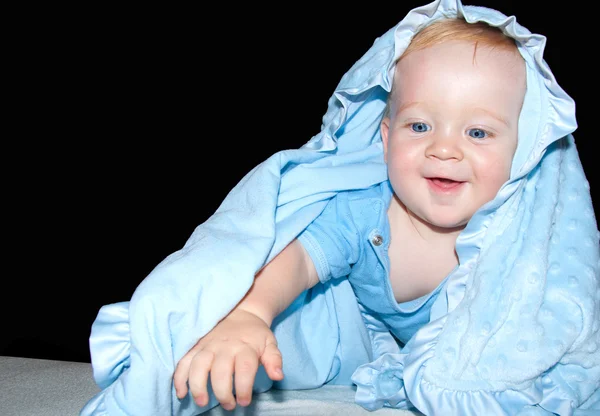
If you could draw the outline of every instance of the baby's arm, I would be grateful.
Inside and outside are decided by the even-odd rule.
[[[177,396],[182,399],[188,392],[187,381],[193,397],[198,405],[203,406],[208,403],[207,381],[210,372],[211,385],[216,398],[227,411],[236,407],[236,401],[232,393],[232,377],[235,372],[235,389],[238,404],[245,406],[250,403],[255,376],[260,362],[271,379],[279,380],[283,379],[281,354],[277,346],[277,342],[270,328],[275,317],[282,312],[304,291],[312,287],[319,281],[314,264],[300,243],[295,239],[257,274],[253,285],[242,301],[208,333],[179,361],[173,377]]]

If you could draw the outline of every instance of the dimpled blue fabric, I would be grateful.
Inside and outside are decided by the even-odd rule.
[[[283,354],[286,379],[274,385],[260,372],[254,388],[259,392],[273,387],[293,389],[319,387],[325,384],[357,384],[356,401],[369,410],[387,406],[419,410],[425,414],[464,415],[588,415],[600,413],[600,343],[599,234],[588,187],[572,135],[576,128],[574,103],[558,84],[543,58],[546,37],[531,33],[512,17],[485,8],[462,5],[459,0],[439,0],[411,11],[400,23],[381,36],[344,76],[329,101],[321,131],[300,148],[276,153],[252,170],[230,192],[214,215],[196,228],[183,248],[164,259],[139,285],[130,301],[102,306],[93,325],[90,342],[94,379],[103,390],[86,404],[81,415],[197,415],[216,405],[214,397],[206,408],[198,408],[189,397],[177,400],[171,378],[178,360],[243,298],[258,270],[292,240],[322,211],[328,200],[342,190],[367,188],[387,179],[382,153],[379,123],[393,76],[393,64],[418,30],[438,18],[460,16],[471,22],[482,20],[500,28],[516,40],[527,65],[527,91],[519,125],[519,142],[510,178],[494,198],[475,214],[456,242],[460,265],[447,279],[443,291],[432,306],[431,318],[401,350],[387,333],[362,312],[347,281],[324,284],[304,293],[278,318],[273,327]]]

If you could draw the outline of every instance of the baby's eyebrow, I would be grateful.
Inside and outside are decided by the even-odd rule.
[[[397,113],[399,113],[409,108],[421,105],[423,103],[416,101],[411,101],[413,102],[408,102],[403,104],[398,108]]]
[[[511,127],[510,123],[507,118],[503,117],[500,115],[492,111],[486,109],[482,107],[477,107],[473,110],[477,110],[483,112],[493,118],[497,120],[505,125],[510,128]]]
[[[509,128],[512,127],[508,119],[492,111],[482,107],[476,107],[472,110],[480,111],[497,120]],[[423,105],[423,103],[419,101],[413,101],[404,103],[398,108],[397,112],[398,114],[405,110],[413,107],[417,107]]]

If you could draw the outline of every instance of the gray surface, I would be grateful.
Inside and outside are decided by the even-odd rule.
[[[99,391],[93,380],[91,364],[26,358],[0,356],[0,416],[78,416],[81,409],[89,399]],[[315,390],[280,391],[274,390],[256,395],[251,405],[246,408],[239,407],[233,411],[229,412],[217,407],[206,413],[207,416],[222,416],[226,415],[245,416],[255,415],[276,416],[317,416],[340,415],[346,416],[379,415],[411,416],[419,413],[386,408],[375,412],[369,412],[354,403],[354,388],[342,386],[325,386]]]
[[[0,356],[0,416],[78,416],[81,409],[88,400],[100,390],[93,381],[91,364],[37,359]]]

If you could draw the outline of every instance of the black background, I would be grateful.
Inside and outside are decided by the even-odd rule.
[[[230,189],[252,168],[278,150],[299,147],[319,131],[328,100],[343,74],[368,50],[372,42],[423,1],[343,5],[354,10],[326,10],[300,5],[270,6],[226,3],[209,7],[172,5],[145,6],[138,9],[106,8],[60,11],[38,28],[20,31],[27,48],[19,49],[14,84],[20,90],[10,110],[15,119],[8,120],[18,131],[5,146],[5,218],[0,355],[89,362],[88,338],[91,325],[101,305],[128,300],[139,283],[162,259],[182,246],[196,226],[211,216]],[[559,83],[576,101],[579,127],[574,134],[595,202],[600,198],[593,148],[592,111],[597,76],[593,72],[593,28],[577,21],[585,12],[551,7],[544,1],[481,1],[476,4],[496,8],[508,15],[515,14],[520,24],[548,38],[545,56]]]

